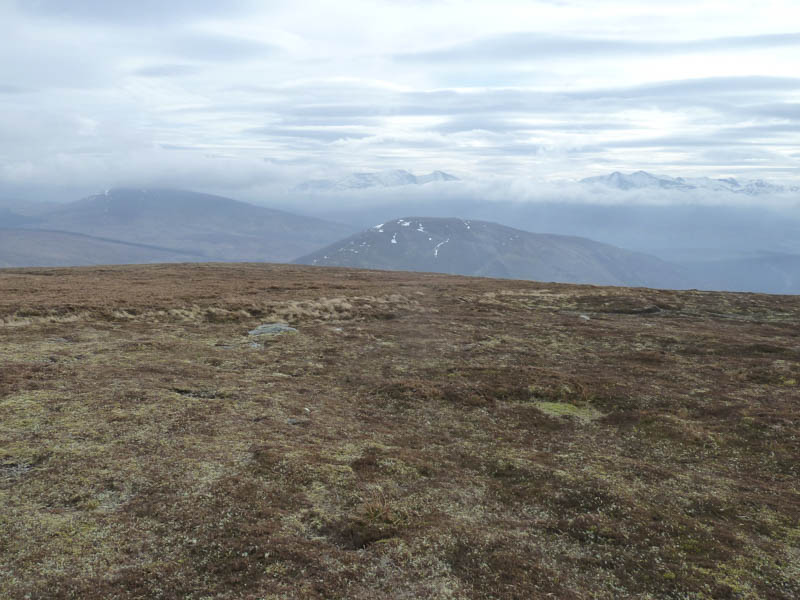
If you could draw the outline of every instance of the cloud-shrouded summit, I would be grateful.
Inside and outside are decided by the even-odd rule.
[[[306,181],[337,181],[348,174],[404,169],[417,174],[437,169],[462,177],[491,175],[578,179],[615,171],[643,170],[687,177],[765,179],[792,186],[798,179],[800,101],[798,7],[792,0],[774,0],[766,7],[742,1],[725,3],[681,0],[657,5],[628,1],[535,2],[508,0],[492,3],[442,1],[421,3],[312,0],[301,9],[289,2],[139,2],[80,0],[73,1],[0,1],[0,17],[6,25],[0,60],[0,191],[4,196],[47,195],[65,187],[83,194],[108,186],[155,185],[186,187],[256,197]]]
[[[417,176],[405,170],[399,169],[372,173],[354,173],[336,180],[319,179],[306,181],[296,186],[293,190],[299,193],[322,193],[326,192],[360,190],[372,188],[389,188],[410,185],[423,185],[436,182],[458,181],[457,177],[441,171],[434,171],[425,175]]]

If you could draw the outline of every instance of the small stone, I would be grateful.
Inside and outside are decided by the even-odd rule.
[[[310,421],[308,419],[288,418],[287,419],[287,424],[291,425],[300,426],[305,426],[309,425]]]
[[[294,328],[285,323],[266,323],[268,324],[263,324],[248,332],[248,335],[252,336],[277,335],[290,332],[297,332],[297,329]]]

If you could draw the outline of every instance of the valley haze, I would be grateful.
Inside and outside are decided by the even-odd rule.
[[[800,293],[800,193],[795,186],[756,180],[669,177],[640,171],[626,174],[618,172],[565,183],[544,183],[523,193],[514,180],[480,182],[437,171],[421,176],[404,170],[353,173],[336,179],[301,182],[275,196],[274,208],[210,194],[162,188],[113,188],[73,202],[41,204],[8,201],[0,210],[0,266],[37,266],[216,261],[308,262],[365,268],[385,268],[570,282],[674,288],[692,288],[791,294]],[[385,256],[353,252],[326,257],[326,249],[355,243],[346,237],[370,235],[374,222],[393,223],[405,214],[437,224],[447,219],[471,219],[498,230],[512,226],[525,239],[549,240],[515,249],[515,268],[504,262],[511,257],[496,244],[461,240],[456,236],[440,258],[428,246],[449,242],[449,237],[419,236],[387,247]],[[464,249],[469,245],[473,263],[456,266],[449,257],[452,247]],[[628,258],[637,254],[639,266],[632,269]],[[411,260],[408,251],[420,256]]]

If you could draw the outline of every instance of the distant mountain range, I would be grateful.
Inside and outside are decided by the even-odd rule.
[[[212,195],[180,190],[119,188],[66,204],[32,204],[0,198],[0,266],[40,266],[200,261],[242,261],[287,262],[302,257],[301,261],[382,269],[402,269],[562,281],[800,294],[800,204],[775,208],[760,200],[711,204],[688,202],[654,204],[618,202],[600,203],[560,199],[537,202],[512,202],[451,194],[400,194],[388,202],[372,201],[368,188],[358,203],[320,201],[314,205],[328,210],[327,219],[299,215]],[[795,188],[764,183],[704,178],[667,178],[640,172],[628,175],[616,174],[584,180],[586,186],[604,186],[610,189],[675,189],[679,191],[726,188],[720,193],[766,195],[767,190],[793,192]],[[386,223],[382,229],[371,229],[347,238],[390,214],[418,214],[426,216]],[[414,181],[452,181],[444,174],[434,173]],[[382,177],[383,184],[409,179],[395,171],[396,178]],[[453,214],[463,215],[465,220],[451,219]]]
[[[659,189],[685,191],[700,190],[752,195],[773,194],[791,192],[800,192],[800,186],[787,186],[771,183],[761,179],[747,180],[738,180],[734,178],[680,177],[652,174],[641,170],[627,174],[618,172],[581,179],[580,183],[588,185],[597,185],[619,190]],[[422,185],[433,182],[459,181],[459,178],[442,171],[434,171],[426,175],[416,176],[406,170],[399,169],[374,172],[353,173],[337,179],[317,179],[304,182],[294,187],[292,191],[299,193],[321,193],[395,187],[410,185]]]
[[[111,241],[143,245],[173,252],[182,256],[189,255],[212,261],[253,261],[286,262],[351,233],[353,229],[345,225],[314,218],[301,216],[212,195],[180,190],[156,189],[114,189],[55,208],[21,224],[25,228],[82,234]],[[141,262],[139,250],[126,257],[122,247],[116,247],[108,257],[98,245],[92,251],[100,254],[85,257],[75,264],[86,264],[89,259],[95,264],[126,262]],[[39,249],[33,246],[29,250],[32,260]],[[80,259],[77,249],[66,254]],[[41,240],[47,234],[41,233],[37,239]]]
[[[544,281],[672,288],[680,287],[687,283],[678,270],[657,258],[577,237],[532,233],[488,222],[450,218],[409,217],[386,222],[303,257],[294,262],[311,265],[355,267],[376,269],[422,271],[466,275],[538,280]]]
[[[702,190],[752,195],[772,194],[790,192],[800,192],[800,186],[783,186],[770,183],[760,179],[740,181],[733,178],[712,179],[707,177],[689,178],[654,175],[644,171],[638,171],[633,173],[627,174],[616,172],[606,175],[585,178],[580,181],[584,184],[599,185],[621,190],[650,189],[663,189],[687,191],[692,190]]]
[[[375,187],[394,187],[408,185],[422,185],[433,182],[457,181],[458,178],[442,171],[434,171],[426,175],[416,176],[405,170],[388,170],[377,172],[354,173],[339,179],[332,180],[328,179],[311,180],[300,184],[294,188],[295,192],[313,193],[338,191],[357,190]]]
[[[14,228],[35,223],[37,219],[19,214],[7,208],[0,208],[0,228]]]

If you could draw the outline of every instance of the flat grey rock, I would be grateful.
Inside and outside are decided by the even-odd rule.
[[[298,330],[285,323],[266,323],[268,324],[263,324],[248,332],[248,335],[253,336],[263,336],[278,335],[289,332],[295,332]]]

